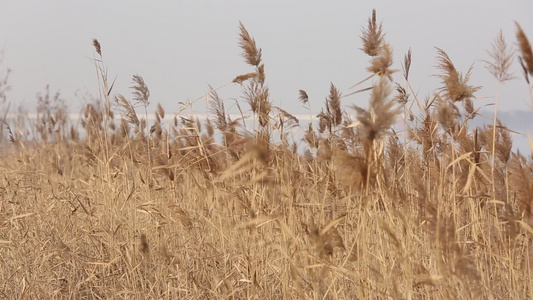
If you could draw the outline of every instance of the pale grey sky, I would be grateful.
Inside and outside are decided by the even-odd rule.
[[[401,70],[401,62],[410,46],[413,52],[411,83],[422,99],[439,86],[435,66],[436,46],[446,51],[459,70],[464,71],[475,62],[471,84],[485,86],[477,95],[488,98],[475,101],[476,106],[493,102],[496,83],[480,60],[489,58],[486,53],[501,28],[509,44],[516,46],[514,21],[518,21],[528,36],[533,40],[533,0],[490,1],[474,0],[454,1],[187,1],[41,1],[0,1],[0,49],[4,49],[4,59],[0,69],[12,68],[10,80],[12,91],[7,95],[13,109],[21,104],[31,111],[35,104],[35,97],[48,83],[52,93],[59,90],[73,112],[77,112],[83,103],[85,94],[97,96],[98,89],[94,67],[90,60],[95,52],[90,40],[97,38],[102,46],[103,57],[111,78],[118,77],[113,93],[121,93],[130,98],[131,76],[139,73],[151,90],[151,112],[159,101],[170,114],[178,110],[179,102],[198,97],[205,93],[209,84],[215,87],[229,83],[235,76],[252,71],[241,58],[238,46],[238,22],[242,21],[262,49],[272,102],[295,114],[306,113],[297,101],[299,88],[308,92],[314,114],[320,111],[332,81],[345,95],[349,87],[367,76],[368,57],[360,51],[360,33],[373,8],[377,9],[378,20],[382,20],[387,40],[394,48],[395,68]],[[518,79],[505,85],[502,94],[502,110],[529,109],[529,95],[517,62],[513,67]],[[240,86],[234,85],[218,91],[223,99],[241,99]],[[345,105],[356,103],[364,105],[368,95],[361,94],[343,100]],[[205,113],[205,107],[197,105],[194,112]],[[400,72],[394,78],[400,82]]]

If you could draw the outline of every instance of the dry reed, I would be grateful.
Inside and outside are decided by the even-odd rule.
[[[0,171],[0,297],[11,299],[366,299],[524,299],[533,296],[533,202],[533,165],[531,159],[512,151],[510,131],[497,119],[492,126],[472,128],[469,122],[477,110],[471,101],[479,87],[468,85],[470,70],[463,77],[445,52],[439,49],[437,58],[442,87],[421,101],[410,87],[411,51],[403,61],[403,84],[393,83],[392,52],[374,11],[362,36],[364,53],[372,56],[368,70],[373,84],[356,92],[368,98],[368,105],[357,106],[355,120],[342,108],[352,103],[332,84],[316,124],[302,125],[290,112],[270,104],[261,49],[241,23],[238,31],[244,60],[255,69],[232,80],[243,87],[243,96],[257,122],[253,131],[243,129],[242,120],[229,118],[224,101],[213,88],[208,93],[212,120],[202,122],[191,116],[177,115],[168,123],[162,105],[158,105],[154,124],[135,111],[136,103],[147,107],[150,91],[141,76],[133,76],[133,102],[116,93],[114,110],[108,105],[113,84],[109,84],[98,41],[92,41],[99,58],[94,60],[101,86],[101,102],[84,106],[80,128],[73,127],[65,117],[66,106],[61,98],[43,94],[34,138],[26,138],[7,122],[11,147],[1,153]],[[511,79],[509,68],[513,60],[500,33],[494,45],[488,70],[501,82]],[[525,35],[518,25],[523,67],[531,72]],[[396,119],[403,109],[405,131],[395,131]],[[298,99],[310,109],[310,97],[300,89]],[[470,117],[462,117],[456,102],[464,102]],[[302,126],[303,142],[290,134]],[[116,119],[113,111],[120,112],[123,118]],[[398,95],[390,96],[394,85]],[[302,152],[294,148],[301,142]]]

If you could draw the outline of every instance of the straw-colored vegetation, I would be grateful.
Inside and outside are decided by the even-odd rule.
[[[293,140],[291,133],[301,125],[293,115],[271,104],[260,47],[241,23],[239,30],[241,52],[252,71],[234,78],[234,84],[241,84],[245,101],[239,104],[244,113],[249,110],[256,125],[252,131],[245,131],[242,119],[231,119],[215,89],[209,93],[212,120],[202,121],[179,114],[170,116],[158,105],[155,123],[147,121],[149,90],[141,76],[133,76],[134,99],[112,93],[113,81],[108,79],[102,53],[106,50],[94,39],[96,70],[100,80],[100,102],[84,107],[79,128],[71,124],[59,99],[46,94],[39,98],[38,119],[31,127],[32,139],[23,134],[25,125],[14,120],[4,123],[4,144],[0,166],[0,298],[11,299],[531,299],[533,295],[533,167],[531,159],[512,151],[511,133],[494,115],[493,125],[473,129],[469,123],[479,112],[475,100],[479,88],[469,82],[470,71],[459,72],[443,48],[435,51],[441,87],[423,100],[415,96],[410,83],[411,52],[394,71],[392,46],[388,43],[374,11],[362,33],[362,50],[370,56],[369,75],[349,92],[368,96],[368,106],[344,110],[351,100],[332,85],[316,123],[303,129],[303,140]],[[520,61],[525,76],[524,97],[532,97],[530,79],[533,74],[533,53],[525,32],[517,23],[518,61],[501,34],[496,38],[487,66],[499,84],[513,78],[510,67]],[[310,100],[306,91],[300,91],[299,100],[306,106]]]

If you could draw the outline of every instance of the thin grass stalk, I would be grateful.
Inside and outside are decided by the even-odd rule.
[[[496,164],[495,158],[496,136],[497,115],[500,96],[501,90],[501,81],[498,81],[497,89],[496,94],[495,104],[493,120],[492,133],[492,150],[491,156],[492,154],[491,163],[491,172],[492,186],[492,190],[493,200],[496,200],[496,187],[494,174],[495,170],[495,162]],[[493,204],[494,212],[497,213],[497,208],[496,204]]]
[[[144,116],[147,123],[148,121],[148,117],[147,108],[149,104],[150,91],[146,85],[143,78],[138,75],[133,75],[133,81],[134,85],[132,87],[134,96],[133,100],[142,105],[144,109]],[[145,138],[146,149],[147,153],[147,161],[148,167],[146,176],[150,186],[152,184],[153,176],[152,168],[153,168],[151,148],[152,141],[148,125],[144,128],[140,128],[142,133]]]
[[[502,84],[514,78],[514,77],[510,72],[510,68],[511,64],[514,59],[514,52],[509,50],[504,38],[501,30],[498,35],[493,44],[492,50],[488,52],[493,61],[485,61],[487,64],[487,68],[498,81],[495,103],[492,131],[492,149],[491,170],[492,190],[493,200],[496,200],[496,189],[494,173],[495,169],[495,152],[496,142],[497,114],[498,110]],[[493,204],[495,214],[497,211],[496,204]]]
[[[96,51],[100,58],[100,60],[93,56],[93,60],[95,67],[101,101],[104,107],[102,112],[103,116],[104,124],[103,140],[100,138],[100,142],[104,149],[104,161],[107,168],[109,161],[109,139],[107,130],[109,123],[109,117],[108,113],[110,110],[110,101],[109,96],[113,85],[109,86],[108,81],[107,72],[105,66],[103,62],[103,58],[101,50],[101,46],[97,39],[93,39],[93,45]],[[105,173],[109,175],[109,171]]]

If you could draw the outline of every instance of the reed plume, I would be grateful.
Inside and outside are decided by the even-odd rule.
[[[138,129],[140,125],[140,121],[138,117],[134,107],[123,95],[119,94],[115,96],[115,101],[116,105],[120,108],[125,118],[129,123],[135,125]]]
[[[93,39],[93,45],[95,49],[96,52],[101,56],[102,56],[101,47],[101,46],[98,40],[97,39]]]
[[[242,22],[239,22],[240,38],[239,45],[243,51],[242,55],[245,59],[247,63],[253,66],[258,67],[261,62],[262,57],[261,50],[257,48],[256,41],[251,36],[246,29]]]
[[[258,48],[254,39],[250,35],[242,23],[240,21],[239,26],[240,31],[239,38],[239,45],[243,51],[242,55],[247,63],[255,67],[255,72],[242,75],[236,77],[233,82],[241,83],[245,80],[250,81],[244,91],[245,98],[254,114],[258,117],[258,123],[265,131],[269,121],[271,108],[271,104],[269,98],[269,90],[265,83],[265,73],[264,64],[261,63],[261,49]],[[269,137],[270,133],[268,130],[263,132]]]
[[[371,59],[371,65],[366,69],[374,74],[387,77],[392,82],[392,74],[397,71],[389,68],[393,65],[393,52],[391,46],[387,43],[383,43],[378,51],[378,54]]]
[[[500,82],[505,82],[510,80],[514,78],[514,77],[510,70],[512,63],[514,59],[514,53],[508,46],[504,38],[502,30],[500,30],[499,34],[493,43],[491,51],[488,51],[489,56],[491,57],[492,61],[485,61],[487,65],[486,67],[493,76]]]
[[[307,92],[303,90],[299,90],[299,101],[304,104],[307,104],[309,102],[309,98]]]
[[[530,43],[525,33],[522,29],[519,23],[516,22],[517,29],[517,33],[516,33],[519,46],[521,54],[521,60],[523,64],[523,65],[529,74],[529,75],[533,76],[533,51]]]
[[[214,123],[218,130],[222,132],[226,131],[228,127],[228,121],[227,123],[226,113],[223,100],[219,96],[217,92],[210,86],[210,103],[209,107],[210,111],[215,117]]]
[[[441,89],[447,98],[455,102],[466,100],[474,97],[474,93],[480,89],[480,87],[467,85],[468,83],[472,69],[472,67],[470,67],[464,76],[457,71],[451,60],[444,50],[437,48],[438,56],[437,54],[438,63],[437,68],[441,70],[442,74],[436,76],[442,79],[443,86]]]
[[[142,77],[138,75],[133,75],[133,81],[134,85],[131,87],[133,90],[133,100],[139,103],[142,103],[146,107],[149,103],[150,92]]]
[[[387,99],[391,91],[390,85],[387,79],[381,76],[380,82],[373,87],[369,103],[369,111],[358,107],[354,107],[358,114],[357,119],[361,124],[360,129],[363,136],[371,141],[381,136],[385,130],[391,127],[394,123],[399,110],[395,105],[395,100],[387,100]]]
[[[342,96],[340,92],[333,84],[334,83],[330,83],[330,92],[328,97],[326,100],[326,107],[329,115],[332,121],[332,125],[335,126],[339,126],[342,121],[342,113],[340,100]]]
[[[382,44],[384,39],[384,35],[382,29],[382,24],[377,25],[376,14],[375,8],[372,12],[372,17],[368,19],[368,24],[367,28],[363,30],[361,38],[363,43],[363,47],[362,49],[367,55],[372,56],[377,56],[382,48]]]
[[[409,79],[409,74],[411,66],[412,60],[412,52],[410,48],[404,58],[404,63],[402,66],[403,72],[403,76],[406,81],[410,80]]]

